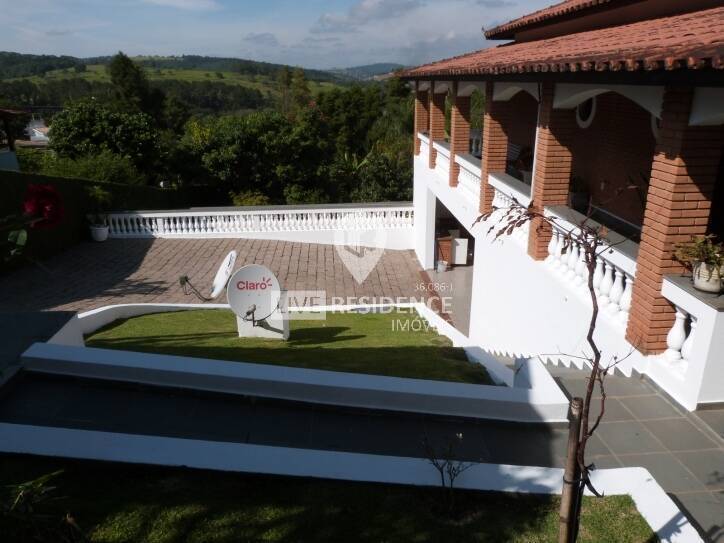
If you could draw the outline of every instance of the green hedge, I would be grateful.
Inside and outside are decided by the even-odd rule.
[[[86,215],[93,209],[88,194],[88,188],[93,185],[100,185],[112,195],[112,210],[169,209],[184,207],[185,203],[181,193],[175,190],[86,180],[55,177],[6,171],[0,171],[0,217],[21,213],[23,200],[28,184],[34,183],[52,185],[61,196],[64,209],[64,218],[62,223],[54,229],[45,229],[29,230],[27,255],[40,259],[59,252],[80,241],[90,239]]]

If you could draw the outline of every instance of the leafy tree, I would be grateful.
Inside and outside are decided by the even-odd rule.
[[[238,206],[260,206],[269,205],[271,202],[269,197],[257,191],[242,191],[237,193],[230,193],[233,205]]]
[[[39,173],[50,176],[76,178],[130,184],[146,184],[148,179],[136,169],[132,161],[128,158],[104,149],[97,153],[71,158],[61,157],[54,153],[45,153],[41,162],[41,168]]]
[[[292,76],[290,68],[286,66],[279,70],[277,77],[277,82],[279,94],[279,111],[285,115],[289,115],[291,111],[291,88]]]
[[[157,131],[151,118],[143,113],[123,113],[115,111],[93,99],[87,99],[73,104],[54,116],[51,124],[49,136],[51,140],[51,147],[59,156],[74,159],[107,150],[127,158],[141,171],[149,170],[158,158],[159,150],[156,143]]]
[[[373,153],[359,170],[359,185],[353,189],[351,196],[353,202],[372,202],[387,201],[410,200],[412,196],[412,187],[409,178],[405,176],[391,159],[383,154]]]
[[[300,68],[297,68],[292,72],[290,88],[292,105],[298,110],[307,107],[311,100],[311,94],[304,70]]]

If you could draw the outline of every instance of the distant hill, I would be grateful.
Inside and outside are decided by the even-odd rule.
[[[252,76],[275,76],[285,65],[236,58],[214,57],[191,55],[173,56],[134,57],[134,61],[151,70],[196,70],[208,72],[228,72]],[[107,65],[112,56],[81,58],[68,56],[36,55],[7,52],[0,52],[0,80],[44,75],[49,72],[71,68],[81,70],[83,66]],[[334,73],[322,70],[304,69],[307,79],[311,81],[324,82],[341,82],[352,79],[342,73]]]
[[[22,54],[20,53],[0,51],[0,79],[25,77],[39,75],[46,73],[53,70],[72,68],[84,64],[81,60],[74,57],[66,56],[42,55]]]
[[[386,75],[397,70],[404,68],[405,66],[401,64],[391,63],[376,63],[367,65],[345,68],[337,68],[330,70],[330,72],[344,78],[364,81],[374,79],[378,76]]]

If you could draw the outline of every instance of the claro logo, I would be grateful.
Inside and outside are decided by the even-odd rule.
[[[237,282],[236,286],[238,290],[264,290],[272,287],[272,282],[271,278],[264,277],[259,281],[254,281],[242,280]]]

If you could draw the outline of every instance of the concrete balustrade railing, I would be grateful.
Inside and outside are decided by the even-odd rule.
[[[597,298],[600,314],[608,317],[625,329],[628,320],[636,271],[637,244],[611,231],[606,238],[608,243],[599,249],[593,276],[593,285]],[[546,261],[559,278],[570,288],[585,291],[588,285],[589,272],[585,259],[585,252],[580,243],[575,240],[576,233],[580,231],[580,224],[585,221],[592,226],[598,225],[571,209],[563,206],[546,208],[546,214],[552,219],[554,226],[551,239],[548,246],[548,256]]]
[[[450,163],[450,153],[448,144],[443,142],[433,141],[433,148],[437,151],[435,171],[445,179],[447,179],[449,175]]]
[[[661,293],[672,305],[675,311],[675,317],[666,337],[667,349],[663,354],[650,360],[645,370],[648,375],[687,409],[694,409],[706,404],[721,402],[721,384],[724,380],[724,364],[720,364],[724,356],[724,301],[720,295],[698,292],[694,288],[689,277],[667,276],[663,282]]]
[[[429,154],[429,138],[425,135],[421,133],[418,133],[418,137],[420,141],[420,155],[426,158]]]
[[[481,177],[481,170],[479,160],[477,166],[465,157],[460,155],[455,155],[455,163],[460,166],[458,177],[458,188],[467,192],[470,198],[474,201],[479,201],[480,197]]]
[[[114,213],[109,216],[110,237],[118,238],[163,237],[244,237],[250,234],[269,234],[263,237],[275,238],[274,233],[342,232],[357,231],[411,231],[414,221],[412,204],[408,203],[326,206],[322,205],[308,206],[271,206],[240,208],[217,208],[168,211]],[[308,241],[315,241],[313,237]]]

